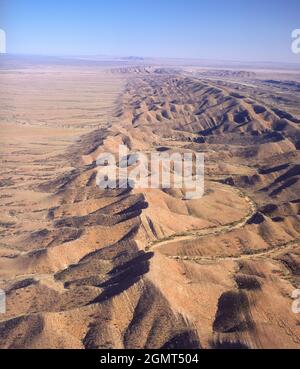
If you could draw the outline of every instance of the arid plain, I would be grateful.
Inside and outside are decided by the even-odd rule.
[[[0,188],[0,288],[6,292],[7,312],[0,315],[0,348],[300,348],[300,315],[292,312],[293,294],[300,284],[300,70],[261,68],[191,66],[178,64],[171,65],[131,61],[100,65],[96,63],[38,63],[1,69],[0,151],[1,157]],[[176,189],[126,189],[104,190],[96,186],[97,156],[103,152],[117,152],[120,144],[126,145],[130,152],[205,152],[205,195],[200,199],[186,200],[183,191]]]

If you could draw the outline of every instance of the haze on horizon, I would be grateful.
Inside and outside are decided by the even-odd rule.
[[[174,58],[199,58],[219,60],[231,60],[257,62],[263,61],[300,63],[300,56],[292,54],[291,47],[292,40],[291,35],[293,30],[300,27],[300,2],[296,0],[275,0],[271,2],[258,0],[243,2],[236,0],[221,1],[195,0],[160,0],[113,0],[108,2],[103,0],[76,0],[46,0],[42,2],[34,0],[0,0],[0,28],[5,29],[7,36],[7,52],[11,54],[62,55],[108,55]]]

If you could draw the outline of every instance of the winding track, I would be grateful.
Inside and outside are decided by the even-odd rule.
[[[197,239],[212,235],[216,236],[217,235],[228,233],[236,229],[243,228],[247,223],[257,211],[257,207],[254,201],[243,193],[240,189],[234,189],[234,191],[238,193],[239,196],[244,197],[245,201],[249,204],[249,211],[247,215],[237,222],[226,224],[221,226],[217,226],[195,230],[188,232],[184,234],[176,234],[167,239],[163,239],[155,241],[148,245],[148,249],[152,249],[153,250],[160,246],[173,243],[173,242],[189,240]]]
[[[251,198],[247,196],[239,189],[233,189],[249,203],[249,213],[239,221],[221,226],[206,228],[198,230],[194,230],[183,235],[181,234],[174,235],[169,238],[155,241],[148,245],[147,249],[153,251],[159,247],[172,244],[180,241],[195,240],[206,237],[211,235],[215,236],[232,232],[234,230],[244,227],[256,212],[257,208],[256,203]],[[171,259],[187,261],[203,262],[216,261],[227,261],[225,260],[237,261],[243,259],[250,259],[271,256],[277,252],[291,250],[300,245],[300,238],[268,249],[253,251],[250,255],[250,253],[241,254],[237,256],[213,256],[215,257],[199,256],[177,255],[167,256]]]

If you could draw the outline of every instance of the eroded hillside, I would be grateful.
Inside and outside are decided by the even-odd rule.
[[[127,76],[127,85],[117,102],[112,122],[82,136],[57,155],[70,170],[58,175],[28,183],[34,194],[19,222],[3,224],[0,264],[1,286],[7,293],[7,313],[0,316],[0,346],[12,348],[209,348],[300,348],[299,315],[292,313],[292,292],[299,287],[300,249],[300,131],[299,92],[283,89],[275,92],[269,88],[270,81],[257,80],[255,74],[235,74],[236,81],[224,79],[229,73],[218,74],[217,78],[210,79],[210,74],[202,75],[148,67],[116,70],[112,75]],[[120,144],[127,146],[129,152],[205,152],[205,195],[200,199],[186,200],[183,191],[176,189],[126,189],[102,190],[96,184],[98,155],[107,151],[117,153]],[[2,198],[8,198],[5,182],[1,190]],[[4,210],[13,208],[6,200]]]

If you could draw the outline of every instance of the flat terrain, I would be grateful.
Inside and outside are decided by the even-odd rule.
[[[292,292],[300,286],[300,72],[286,70],[230,69],[176,66],[151,66],[73,67],[45,66],[0,71],[1,84],[5,86],[0,115],[1,142],[0,205],[0,286],[7,293],[7,313],[0,315],[0,348],[300,348],[300,317],[292,312]],[[200,199],[186,200],[184,189],[126,189],[102,190],[96,184],[96,157],[108,151],[116,153],[120,144],[126,145],[130,152],[205,152],[205,195]]]

